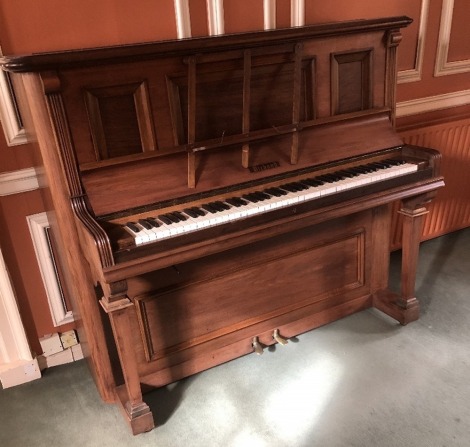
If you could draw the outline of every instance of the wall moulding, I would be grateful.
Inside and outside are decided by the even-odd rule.
[[[2,329],[0,333],[0,364],[7,364],[19,359],[26,360],[31,360],[32,356],[17,306],[14,292],[1,250],[0,251],[0,320],[2,323],[0,326]]]
[[[27,168],[19,170],[0,174],[0,197],[3,196],[22,193],[35,190],[39,188],[38,175],[35,168]]]
[[[223,0],[207,0],[208,29],[210,35],[219,35],[225,33],[224,10]]]
[[[401,117],[413,115],[439,110],[462,106],[470,104],[470,90],[465,90],[463,91],[453,92],[445,94],[433,96],[400,102],[397,104],[396,111],[396,116]]]
[[[421,80],[424,57],[424,51],[427,28],[429,11],[430,0],[422,0],[421,3],[420,19],[417,40],[417,46],[416,50],[415,63],[413,68],[406,70],[402,70],[398,72],[398,78],[397,80],[398,84],[412,82],[416,82]]]
[[[442,76],[468,72],[470,72],[470,59],[455,61],[448,61],[448,56],[452,27],[454,0],[443,0],[442,6],[438,45],[434,75],[437,76]]]
[[[291,0],[291,25],[292,27],[305,25],[305,0]]]
[[[17,304],[15,295],[4,260],[1,249],[0,250],[0,381],[3,388],[7,388],[34,380],[41,377],[41,373],[36,359],[32,356]]]
[[[21,119],[14,94],[13,87],[7,74],[0,69],[0,120],[1,120],[7,144],[11,146],[19,145],[27,143],[28,139],[24,128]]]
[[[7,73],[0,69],[0,119],[8,146],[13,146],[27,143],[28,139],[24,128],[10,77]],[[0,46],[0,57],[3,56],[2,50]]]
[[[276,0],[263,0],[264,22],[264,28],[265,30],[274,29],[276,28]]]
[[[174,0],[175,12],[176,21],[177,29],[177,37],[180,39],[184,38],[188,38],[192,36],[190,15],[189,8],[189,4],[188,0]]]
[[[59,276],[57,265],[52,248],[48,230],[50,225],[45,212],[27,216],[27,220],[31,235],[41,275],[46,292],[52,320],[55,327],[74,321],[73,313],[67,307]]]

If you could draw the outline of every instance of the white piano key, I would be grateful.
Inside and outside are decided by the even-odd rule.
[[[150,240],[145,233],[141,232],[142,231],[136,232],[134,231],[126,225],[124,225],[124,229],[131,234],[134,238],[136,245],[139,245],[149,241]]]
[[[151,242],[156,240],[156,237],[154,233],[150,230],[145,229],[141,224],[137,223],[135,224],[140,230],[139,235],[141,236],[145,243],[146,242]]]

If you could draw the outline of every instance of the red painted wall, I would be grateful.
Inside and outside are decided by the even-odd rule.
[[[176,36],[176,25],[173,0],[98,0],[65,1],[61,0],[17,0],[0,2],[0,40],[4,53],[15,54],[100,46],[168,39]]]

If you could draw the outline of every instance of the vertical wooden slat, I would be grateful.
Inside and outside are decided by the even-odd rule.
[[[196,166],[195,153],[191,150],[191,146],[195,144],[196,120],[196,61],[194,55],[188,58],[188,143],[190,148],[188,152],[188,188],[195,188],[196,184]]]
[[[302,44],[298,43],[295,47],[294,75],[293,96],[293,111],[292,122],[295,127],[294,131],[292,135],[291,158],[291,164],[296,164],[298,160],[299,132],[298,126],[300,121],[300,110],[301,88],[301,84],[302,52]]]
[[[243,114],[242,131],[245,136],[250,132],[250,117],[251,95],[251,50],[245,50],[244,55],[244,66],[243,89]],[[242,151],[242,165],[244,168],[248,168],[250,161],[250,145],[247,141],[247,143],[243,144]]]

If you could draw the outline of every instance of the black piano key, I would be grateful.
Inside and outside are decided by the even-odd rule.
[[[373,170],[364,166],[355,166],[357,167],[350,168],[350,169],[359,173],[360,174],[367,174],[373,172]]]
[[[269,195],[263,192],[257,191],[253,193],[259,200],[259,201],[263,201],[269,199],[270,197]]]
[[[381,161],[377,161],[379,162],[374,162],[382,169],[390,168],[392,166],[388,163],[383,162]]]
[[[286,184],[280,186],[284,189],[286,189],[292,192],[299,192],[303,190],[308,189],[308,186],[302,184],[298,182],[293,182]]]
[[[148,230],[150,230],[152,227],[152,225],[144,219],[139,219],[138,223],[144,228]]]
[[[303,180],[299,182],[303,187],[304,190],[310,189],[313,186],[306,181],[308,179],[304,179],[306,180]]]
[[[177,216],[172,213],[166,213],[165,216],[174,223],[179,223],[180,221],[180,220]]]
[[[279,197],[286,194],[286,192],[278,188],[276,188],[272,187],[274,188],[269,188],[265,190],[266,192],[272,196]]]
[[[140,232],[141,230],[136,224],[135,222],[127,222],[126,225],[130,230],[136,233]]]
[[[386,159],[382,161],[389,163],[393,166],[397,166],[403,164],[407,163],[406,162],[405,160],[397,159]]]
[[[338,173],[336,172],[327,174],[326,175],[330,176],[333,180],[335,182],[339,181],[344,179],[344,177]]]
[[[226,199],[226,202],[233,206],[238,207],[245,205],[243,204],[239,198],[234,197],[232,198]]]
[[[306,184],[314,187],[323,185],[324,183],[324,182],[315,178],[308,178],[301,181]]]
[[[206,212],[201,208],[197,207],[193,207],[191,208],[197,215],[198,213],[198,216],[202,217],[206,215]]]
[[[225,209],[221,202],[219,201],[213,201],[215,202],[210,202],[209,205],[218,212],[221,212],[225,210]]]
[[[150,217],[146,219],[152,227],[156,228],[160,226],[160,223],[155,219],[156,218]]]
[[[226,203],[223,201],[218,201],[216,202],[219,207],[223,209],[221,210],[228,210],[232,207],[227,203]]]
[[[355,177],[361,174],[363,172],[360,172],[357,170],[353,168],[350,168],[340,172],[344,172],[345,174],[349,174],[351,178]]]
[[[379,168],[375,165],[373,163],[369,163],[365,166],[371,169],[372,171],[370,172],[376,172]]]
[[[241,205],[239,206],[246,206],[249,202],[244,199],[240,197],[235,197],[231,198],[233,199]]]
[[[282,189],[283,188],[276,188],[283,196],[288,194],[288,193],[287,191]]]
[[[303,190],[304,188],[300,184],[296,182],[293,182],[289,184],[289,187],[292,188],[293,192],[299,192]]]
[[[167,225],[170,225],[174,222],[166,215],[159,215],[158,218],[160,221]]]
[[[352,178],[358,174],[351,172],[350,172],[346,170],[339,170],[341,171],[337,171],[337,174],[342,176],[343,178],[347,177],[348,178]]]
[[[328,183],[334,183],[336,180],[331,176],[327,174],[325,174],[315,177],[315,179]]]
[[[292,187],[292,185],[290,184],[283,184],[279,186],[281,187],[279,188],[281,188],[286,191],[291,192],[296,192],[296,188]]]
[[[187,208],[183,210],[183,212],[192,218],[198,218],[200,216],[194,209],[190,208]]]
[[[280,185],[280,188],[286,191],[291,192],[296,192],[296,188],[292,187],[292,185],[290,184],[284,184]]]
[[[252,194],[246,194],[242,196],[243,199],[249,202],[256,203],[260,200],[255,196]]]
[[[212,214],[213,214],[217,213],[217,209],[213,207],[209,204],[205,204],[201,205],[201,209],[202,208]]]
[[[296,185],[299,189],[299,191],[306,190],[310,188],[310,186],[306,184],[301,181],[297,181],[299,182],[295,182]]]
[[[181,213],[177,211],[171,213],[172,215],[179,219],[179,221],[186,221],[187,219],[188,218]]]

